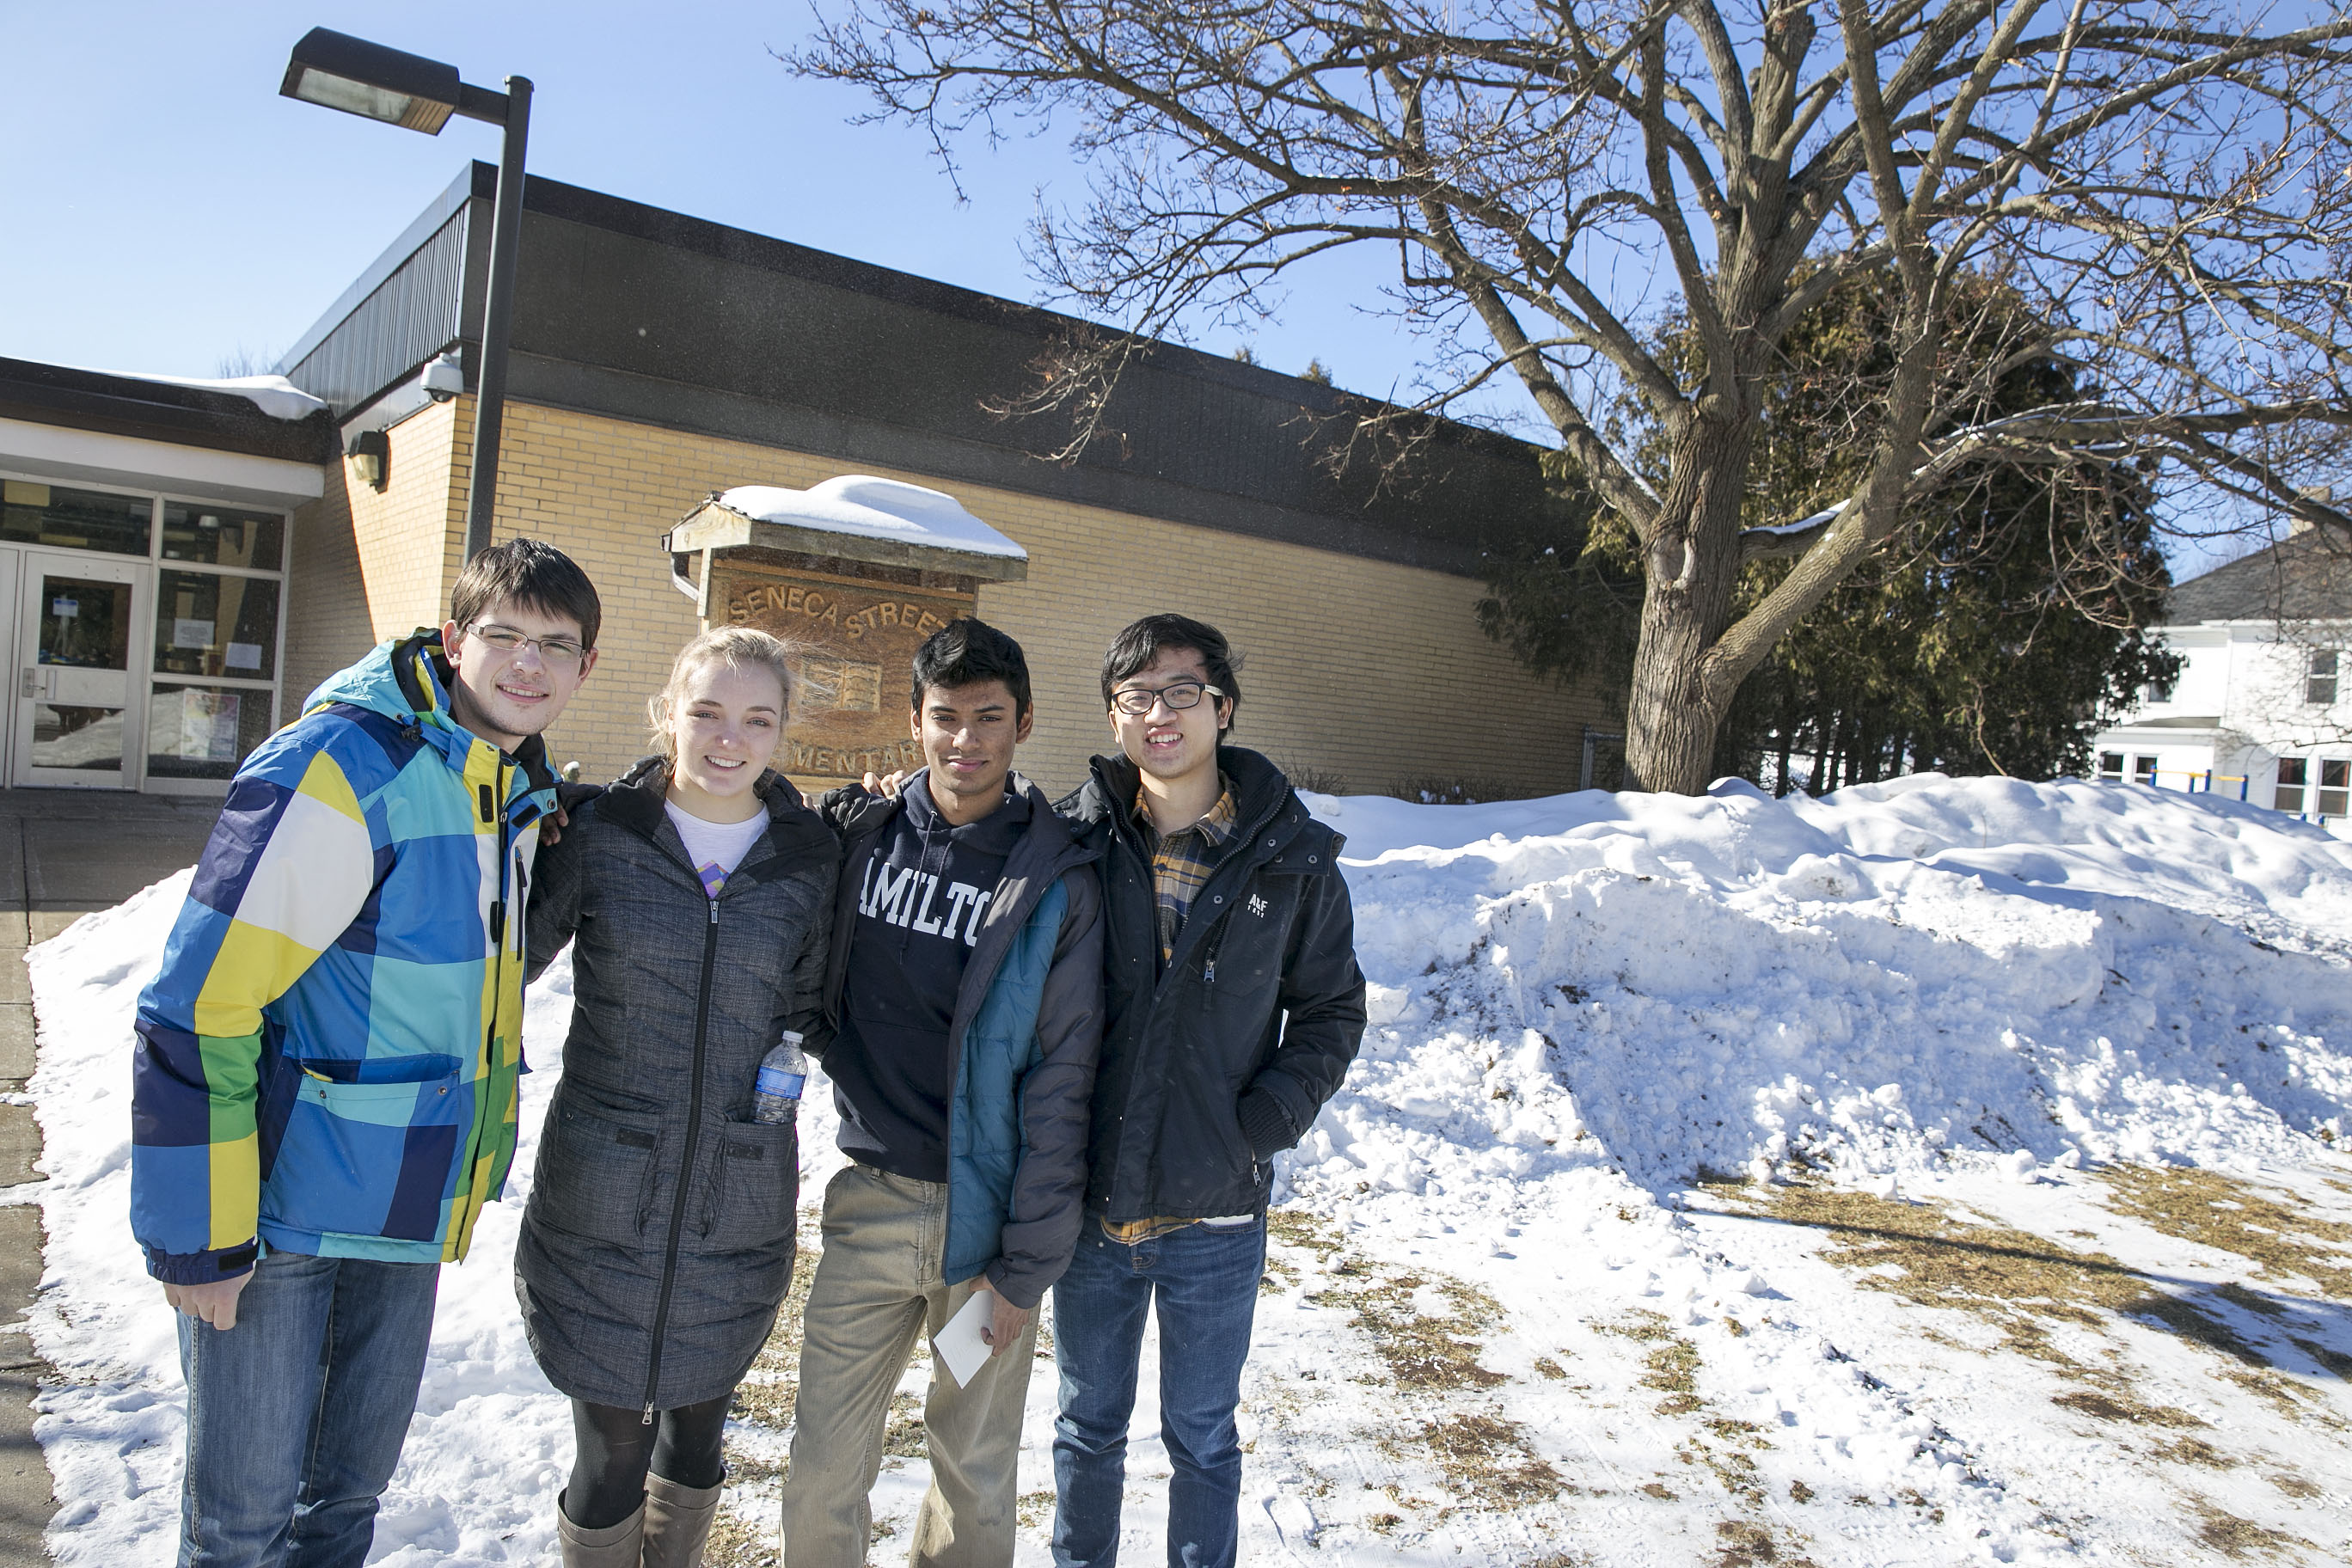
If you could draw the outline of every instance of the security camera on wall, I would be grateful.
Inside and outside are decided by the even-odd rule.
[[[465,391],[465,379],[461,362],[457,356],[446,354],[427,363],[422,372],[421,382],[425,392],[436,402],[446,402],[454,399]]]

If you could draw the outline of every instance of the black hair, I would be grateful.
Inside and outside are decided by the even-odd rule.
[[[1015,701],[1016,716],[1026,714],[1033,705],[1030,676],[1023,648],[1013,638],[977,619],[970,617],[956,620],[927,638],[913,655],[910,707],[920,710],[927,688],[960,688],[993,680],[1002,681]]]
[[[470,627],[480,616],[500,602],[512,601],[549,616],[572,618],[579,625],[583,647],[594,648],[601,626],[601,603],[593,584],[582,569],[564,553],[540,541],[523,537],[487,548],[466,564],[452,590],[451,618],[461,629]]]
[[[1234,730],[1242,696],[1235,673],[1239,661],[1223,635],[1205,623],[1178,614],[1162,613],[1138,619],[1118,633],[1105,654],[1101,672],[1101,690],[1106,708],[1110,708],[1115,687],[1147,668],[1165,652],[1189,650],[1198,653],[1209,682],[1223,693],[1226,705],[1223,732]]]

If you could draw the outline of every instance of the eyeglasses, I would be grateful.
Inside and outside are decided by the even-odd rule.
[[[491,648],[509,655],[526,647],[533,647],[543,661],[552,666],[577,666],[584,657],[587,649],[579,642],[564,637],[531,637],[513,629],[492,623],[478,623],[467,628],[468,634],[476,637]]]
[[[1189,710],[1198,705],[1204,696],[1222,698],[1225,695],[1221,689],[1205,683],[1187,680],[1175,683],[1160,689],[1128,688],[1113,693],[1112,704],[1118,710],[1131,716],[1141,716],[1150,711],[1157,701],[1172,710]]]

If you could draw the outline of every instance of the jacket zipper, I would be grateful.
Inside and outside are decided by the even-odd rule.
[[[667,1319],[669,1310],[698,1137],[704,1084],[707,1025],[719,918],[719,900],[709,900],[697,1007],[687,1127],[663,1270],[652,1329],[648,1374],[641,1424],[652,1426]]]

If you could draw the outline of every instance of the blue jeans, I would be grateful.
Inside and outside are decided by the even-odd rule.
[[[1170,1568],[1230,1568],[1235,1560],[1242,1459],[1234,1417],[1266,1247],[1264,1222],[1226,1227],[1196,1225],[1132,1247],[1112,1241],[1091,1215],[1085,1220],[1071,1266],[1055,1289],[1054,1338],[1061,1384],[1054,1449],[1057,1502],[1051,1547],[1057,1568],[1114,1568],[1118,1556],[1128,1431],[1134,1403],[1146,1310],[1156,1310],[1160,1336],[1161,1436],[1171,1463],[1166,1549]]]
[[[396,1468],[416,1399],[431,1332],[439,1264],[367,1261],[271,1251],[238,1298],[236,1326],[225,1331],[183,1314],[178,1338],[188,1392],[187,1461],[182,1509],[180,1568],[359,1568],[369,1552],[379,1498]]]

